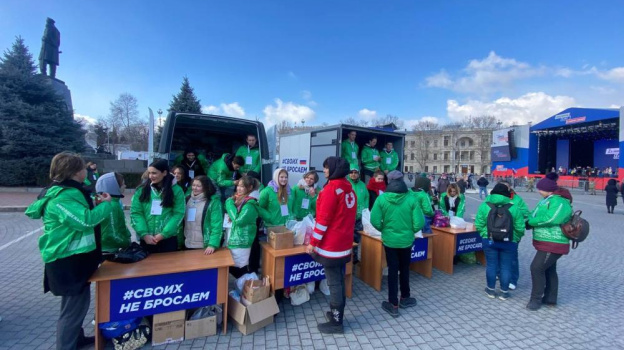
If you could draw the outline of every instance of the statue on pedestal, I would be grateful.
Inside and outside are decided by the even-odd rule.
[[[47,18],[45,31],[42,40],[42,45],[39,58],[40,71],[42,75],[47,75],[47,65],[50,65],[50,77],[55,79],[56,73],[56,68],[59,64],[60,31],[54,25],[55,21],[51,18]]]

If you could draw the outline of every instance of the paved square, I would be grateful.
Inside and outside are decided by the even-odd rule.
[[[560,280],[559,303],[556,308],[543,308],[536,312],[525,310],[531,287],[529,265],[534,254],[529,231],[520,245],[521,275],[518,288],[507,301],[487,298],[484,293],[485,273],[483,266],[458,264],[453,277],[435,270],[430,280],[412,272],[410,280],[413,295],[418,299],[418,307],[402,311],[400,318],[393,319],[379,308],[387,293],[385,282],[381,292],[377,292],[354,277],[353,298],[347,301],[345,335],[326,336],[319,333],[315,325],[324,320],[323,314],[328,305],[326,297],[317,291],[308,303],[301,306],[291,306],[287,299],[279,305],[281,311],[275,318],[275,323],[251,335],[243,336],[233,327],[229,327],[228,334],[187,341],[157,348],[162,349],[226,349],[231,348],[254,349],[380,349],[497,349],[508,348],[533,349],[624,349],[624,315],[622,304],[624,300],[624,239],[624,212],[621,201],[614,214],[606,214],[605,197],[575,194],[574,209],[581,209],[591,225],[590,237],[576,250],[559,260],[558,269]],[[42,222],[27,219],[22,213],[0,213],[0,317],[0,349],[53,349],[55,345],[55,323],[58,316],[60,299],[42,292],[42,263],[37,247],[37,239]],[[477,195],[469,194],[466,218],[475,213],[480,202]],[[532,210],[539,199],[538,193],[521,193]],[[86,332],[92,332],[93,302],[85,323]]]

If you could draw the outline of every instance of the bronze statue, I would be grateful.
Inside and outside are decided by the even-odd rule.
[[[50,66],[50,77],[55,78],[56,72],[56,68],[59,64],[60,31],[54,25],[55,21],[51,18],[47,18],[45,31],[42,40],[42,45],[39,57],[40,73],[47,76],[46,70],[48,63]]]

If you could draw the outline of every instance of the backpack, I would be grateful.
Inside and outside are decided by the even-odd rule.
[[[510,203],[500,206],[498,206],[488,202],[487,204],[491,209],[488,214],[487,221],[488,238],[500,242],[513,242],[513,218],[509,209],[512,204]]]
[[[582,210],[577,210],[572,216],[569,221],[561,225],[562,232],[568,239],[572,240],[572,249],[576,249],[578,246],[578,244],[586,239],[589,233],[589,222],[581,217]]]

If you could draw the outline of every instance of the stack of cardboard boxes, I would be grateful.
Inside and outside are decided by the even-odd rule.
[[[272,323],[275,314],[279,313],[279,308],[274,296],[270,295],[270,285],[269,278],[266,277],[261,280],[249,280],[245,282],[240,301],[230,295],[228,302],[228,314],[236,327],[242,334],[247,335],[252,333]]]
[[[152,346],[178,342],[191,339],[215,335],[217,331],[217,315],[202,318],[197,320],[189,320],[196,309],[191,309],[159,314],[153,316]]]

